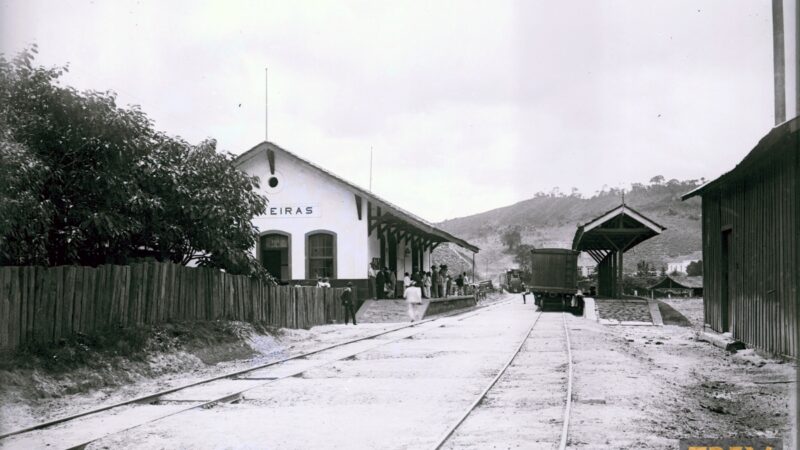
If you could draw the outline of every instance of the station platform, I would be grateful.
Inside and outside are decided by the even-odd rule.
[[[596,298],[594,301],[598,321],[603,324],[614,325],[663,325],[663,321],[658,307],[656,303],[648,299],[635,297],[626,297],[622,298]]]
[[[407,302],[403,299],[367,299],[362,305],[356,315],[357,322],[370,323],[409,322]],[[474,307],[477,303],[474,296],[469,296],[451,296],[446,298],[424,299],[422,305],[418,307],[420,314],[423,318],[459,309]]]

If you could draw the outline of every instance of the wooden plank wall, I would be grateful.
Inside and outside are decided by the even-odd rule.
[[[777,157],[749,170],[746,178],[703,195],[704,310],[706,323],[717,331],[722,331],[722,303],[723,287],[722,234],[724,229],[730,229],[731,241],[729,252],[731,267],[729,290],[729,328],[735,338],[755,347],[779,354],[797,358],[798,309],[800,301],[800,193],[800,156],[797,151],[791,151],[791,145],[800,145],[796,137],[783,152],[775,152]]]
[[[339,299],[343,288],[329,288],[274,286],[243,276],[232,275],[209,268],[191,268],[169,263],[148,262],[126,266],[108,265],[95,268],[75,266],[43,267],[0,267],[0,349],[12,349],[33,341],[45,343],[56,342],[75,333],[91,333],[109,327],[162,323],[168,321],[216,320],[223,319],[265,323],[276,327],[305,328],[343,321],[344,312]]]

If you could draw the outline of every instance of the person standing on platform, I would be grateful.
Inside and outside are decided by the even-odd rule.
[[[453,286],[453,281],[452,276],[448,275],[447,274],[446,287],[446,292],[445,297],[452,295],[454,291]]]
[[[369,298],[377,298],[376,286],[376,282],[377,268],[374,263],[370,263],[368,267],[368,271],[369,293]]]
[[[423,282],[423,297],[427,299],[431,299],[431,284],[432,286],[431,272],[426,272],[424,273]]]
[[[422,304],[421,289],[416,282],[412,282],[410,286],[405,289],[404,293],[404,297],[408,305],[408,314],[411,321],[419,320],[418,316],[417,307],[418,305]]]
[[[440,298],[438,278],[439,280],[439,274],[435,266],[432,266],[431,271],[431,285],[433,290],[431,294],[431,298]]]
[[[340,298],[344,307],[345,321],[346,326],[351,318],[352,318],[353,325],[357,325],[356,321],[354,303],[352,286],[352,282],[347,282],[345,290],[342,293]]]
[[[397,280],[395,271],[389,271],[388,274],[389,298],[397,298]]]
[[[457,289],[456,295],[464,295],[463,289],[464,287],[464,279],[463,275],[460,274],[456,279],[456,283]]]
[[[381,299],[385,298],[385,289],[386,279],[384,270],[378,270],[375,277],[376,293],[377,299]]]
[[[445,298],[448,296],[448,292],[447,288],[448,280],[447,265],[440,265],[439,280],[438,278],[439,286],[439,295],[441,298]]]

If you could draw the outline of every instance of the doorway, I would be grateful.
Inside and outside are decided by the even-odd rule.
[[[262,265],[267,271],[277,279],[284,281],[289,281],[291,277],[290,270],[290,237],[286,234],[272,232],[261,236],[259,242],[260,253],[259,258]]]
[[[730,254],[732,242],[732,229],[727,229],[722,231],[721,266],[721,287],[720,304],[721,332],[726,332],[730,331],[730,297],[731,291],[730,287],[732,280],[732,258]]]

